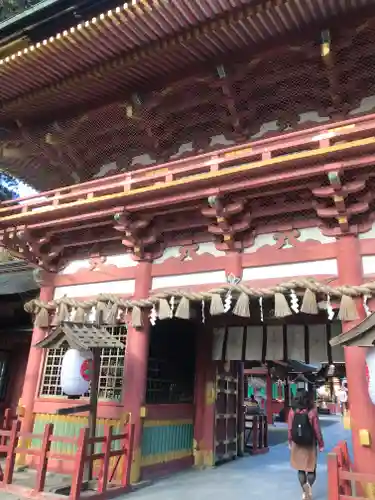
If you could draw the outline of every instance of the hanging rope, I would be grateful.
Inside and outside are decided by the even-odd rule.
[[[56,325],[68,320],[80,323],[86,321],[90,312],[95,309],[97,323],[109,324],[117,317],[119,310],[132,310],[132,325],[139,328],[142,324],[142,309],[158,307],[158,317],[164,319],[172,317],[173,313],[169,303],[178,303],[174,316],[183,319],[190,319],[190,302],[210,302],[210,315],[218,315],[226,313],[225,300],[229,292],[235,300],[233,314],[243,317],[250,317],[250,306],[249,302],[251,298],[275,297],[275,317],[284,317],[293,314],[286,298],[290,293],[304,294],[300,312],[310,314],[318,314],[317,295],[321,294],[327,297],[335,297],[341,299],[338,318],[345,321],[357,319],[358,315],[357,307],[353,299],[357,297],[370,297],[375,295],[375,282],[371,282],[361,285],[351,286],[347,285],[335,287],[310,279],[305,278],[296,280],[291,280],[269,288],[253,288],[243,284],[226,284],[208,291],[194,292],[187,290],[171,290],[158,292],[145,299],[123,299],[118,296],[110,294],[101,294],[92,300],[80,301],[65,296],[57,300],[49,302],[43,302],[38,299],[34,299],[25,304],[25,310],[35,316],[35,326],[46,328],[51,324]],[[51,323],[51,314],[54,318]]]

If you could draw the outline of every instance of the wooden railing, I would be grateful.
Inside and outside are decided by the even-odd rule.
[[[180,181],[186,182],[220,174],[224,171],[229,174],[236,169],[252,169],[289,161],[305,161],[320,154],[341,155],[350,149],[354,151],[366,147],[375,148],[375,115],[369,115],[329,125],[325,125],[248,143],[241,146],[232,147],[209,153],[156,165],[102,179],[98,179],[83,183],[45,192],[22,199],[7,201],[0,204],[0,222],[19,217],[24,218],[25,214],[53,211],[71,207],[75,204],[89,205],[95,202],[101,203],[110,211],[116,212],[117,208],[112,201],[117,199],[120,206],[122,196],[132,194],[138,194],[142,191],[158,189],[158,186]]]
[[[268,444],[268,423],[266,415],[245,414],[245,427],[244,431],[245,447],[245,451],[249,452],[250,454],[255,455],[265,453],[269,451]]]
[[[354,471],[350,460],[346,442],[341,441],[332,452],[328,454],[328,500],[364,500],[367,498],[374,498],[375,488],[375,473],[371,474],[361,473]]]
[[[24,487],[17,485],[17,478],[15,472],[15,462],[17,453],[36,458],[36,474],[34,487],[26,488],[28,494],[34,495],[38,493],[44,492],[49,460],[73,461],[73,471],[69,496],[69,500],[79,500],[83,489],[85,470],[93,468],[94,463],[100,463],[96,490],[88,497],[92,500],[104,499],[110,485],[110,497],[122,494],[128,490],[130,485],[130,474],[133,427],[128,424],[124,427],[124,432],[120,434],[113,434],[113,426],[105,427],[104,437],[89,438],[89,430],[85,428],[81,429],[78,437],[65,437],[53,435],[54,424],[49,424],[45,426],[43,434],[37,434],[20,432],[20,421],[14,421],[10,430],[0,430],[0,452],[6,453],[5,465],[4,470],[0,470],[0,488],[22,495]],[[52,443],[63,443],[76,446],[76,455],[55,452],[51,448]],[[34,440],[41,440],[40,448],[29,447],[26,445]],[[120,442],[120,450],[113,450],[115,442]],[[100,453],[94,449],[99,445],[103,448]],[[116,481],[116,477],[120,477],[120,481]],[[88,493],[84,492],[86,498]]]

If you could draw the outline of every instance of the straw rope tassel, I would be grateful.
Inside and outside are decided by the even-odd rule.
[[[210,308],[210,312],[211,316],[220,315],[225,313],[225,311],[221,296],[218,294],[213,294],[211,298]]]
[[[244,292],[242,292],[239,297],[234,308],[233,309],[233,314],[240,317],[250,317],[250,309],[249,296]]]
[[[87,312],[83,307],[78,306],[76,309],[74,316],[74,322],[83,324],[84,323],[85,323]]]
[[[282,293],[276,292],[274,296],[275,306],[275,317],[284,317],[292,315],[292,312],[289,306],[288,302],[286,298]]]
[[[307,288],[305,291],[300,311],[303,313],[308,314],[314,314],[314,315],[318,314],[318,308],[316,294],[311,290]]]
[[[158,316],[160,320],[170,319],[171,317],[171,308],[167,300],[165,299],[160,299],[159,302],[159,307]]]
[[[42,306],[37,311],[35,315],[34,325],[35,327],[44,328],[48,328],[49,326],[49,312],[47,308]]]
[[[178,318],[188,320],[190,319],[190,302],[188,298],[184,297],[182,297],[176,309],[175,313],[175,317]]]
[[[137,306],[135,306],[134,308],[133,306],[131,317],[131,323],[134,328],[138,328],[142,327],[142,313],[141,309]]]
[[[342,295],[338,316],[339,319],[343,321],[353,321],[359,319],[359,316],[357,307],[355,302],[353,298],[347,295]]]

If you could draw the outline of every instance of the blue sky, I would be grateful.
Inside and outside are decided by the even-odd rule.
[[[19,196],[21,198],[33,195],[39,193],[35,189],[25,184],[21,181],[20,181],[18,186]]]

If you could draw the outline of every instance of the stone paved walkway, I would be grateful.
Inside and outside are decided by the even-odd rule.
[[[128,495],[126,500],[191,500],[226,500],[230,499],[237,500],[265,500],[269,499],[282,500],[301,499],[301,494],[295,471],[289,467],[289,451],[287,445],[283,443],[272,448],[269,454],[243,458],[217,468],[201,471],[189,471],[161,481],[151,486]],[[337,418],[337,423],[325,428],[324,433],[327,452],[331,450],[338,441],[342,439],[350,440],[350,433],[343,428],[341,423]],[[318,477],[314,492],[314,500],[326,500],[327,496],[326,453],[319,456]],[[125,500],[124,496],[121,500]]]

